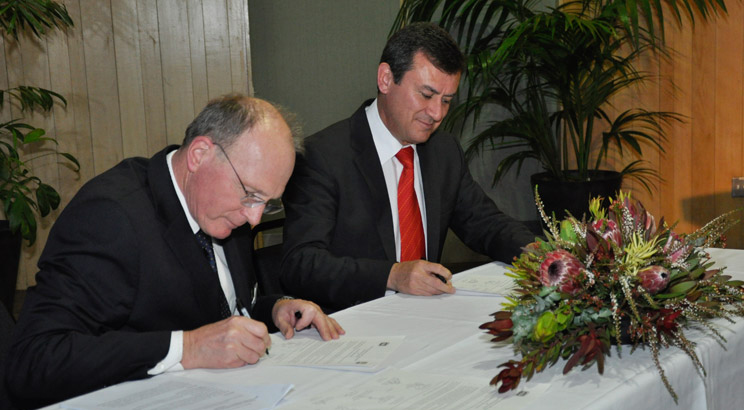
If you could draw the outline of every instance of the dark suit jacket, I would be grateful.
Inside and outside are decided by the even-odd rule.
[[[171,181],[165,155],[177,147],[168,147],[150,159],[138,158],[128,159],[87,183],[64,210],[53,227],[40,260],[36,286],[29,289],[7,361],[6,382],[18,402],[28,406],[39,406],[128,380],[146,378],[147,372],[167,355],[172,330],[190,330],[221,320],[218,301],[221,290],[218,277],[211,269],[192,232]],[[238,299],[249,306],[255,281],[251,268],[251,240],[249,226],[235,231],[223,244]],[[277,297],[260,297],[250,315],[272,327],[271,310]]]
[[[340,309],[384,295],[389,272],[396,259],[396,254],[391,209],[383,174],[364,109],[372,101],[367,101],[348,119],[339,122],[305,139],[305,154],[298,157],[295,169],[283,196],[286,212],[282,274],[282,285],[290,294],[312,300],[330,309]],[[448,227],[468,246],[497,260],[509,261],[520,252],[521,247],[534,240],[534,235],[524,226],[501,212],[471,176],[460,146],[455,136],[438,131],[425,143],[417,146],[423,181],[427,221],[427,254],[430,261],[439,263]]]

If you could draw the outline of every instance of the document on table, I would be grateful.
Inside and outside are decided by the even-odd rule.
[[[295,338],[287,340],[272,334],[272,346],[270,350],[270,354],[261,361],[262,365],[302,366],[332,368],[367,372],[379,370],[385,360],[402,342],[405,336],[364,337],[353,337],[345,336],[339,339],[327,341],[305,338]]]
[[[282,406],[282,410],[377,410],[381,409],[392,410],[424,409],[431,410],[459,409],[478,410],[494,409],[497,404],[508,410],[518,410],[540,396],[541,392],[535,390],[547,390],[546,385],[533,388],[529,391],[510,392],[505,394],[499,394],[496,389],[488,384],[488,380],[468,378],[461,378],[403,371],[395,369],[391,369],[343,392],[336,391],[317,395],[296,404],[294,403]]]
[[[452,282],[459,295],[480,295],[489,294],[505,296],[510,294],[515,285],[514,280],[504,274],[508,271],[509,265],[499,262],[493,262],[477,267],[453,276]]]
[[[253,386],[230,385],[211,383],[189,379],[173,375],[160,375],[151,379],[123,383],[90,393],[61,403],[60,407],[67,409],[84,410],[158,410],[166,409],[193,410],[200,409],[253,410],[272,409],[294,387],[290,384],[252,385]]]
[[[514,279],[506,276],[502,273],[475,273],[460,277],[457,275],[453,275],[453,285],[457,290],[458,294],[462,295],[466,295],[470,292],[480,295],[484,294],[490,294],[506,296],[510,294],[515,285]]]

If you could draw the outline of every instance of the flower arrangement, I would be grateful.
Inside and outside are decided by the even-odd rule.
[[[514,262],[507,275],[514,278],[517,286],[505,304],[505,310],[493,314],[494,320],[481,325],[499,342],[509,339],[520,360],[511,360],[499,366],[504,368],[490,382],[502,393],[516,388],[522,377],[526,379],[565,358],[564,375],[577,365],[588,368],[596,363],[599,374],[603,373],[605,357],[610,355],[612,343],[616,344],[619,353],[622,344],[649,347],[662,381],[676,402],[677,396],[666,376],[659,360],[659,350],[673,345],[683,350],[704,375],[703,367],[684,331],[692,322],[702,324],[716,338],[726,341],[709,319],[722,318],[732,321],[734,316],[744,316],[744,282],[733,280],[719,269],[711,269],[713,263],[704,248],[726,244],[723,233],[737,222],[732,211],[716,218],[692,234],[678,235],[662,220],[657,224],[654,217],[627,193],[620,193],[603,209],[600,197],[591,200],[589,220],[571,217],[558,221],[545,215],[541,201],[536,191],[537,206],[546,225],[545,239],[529,244]]]

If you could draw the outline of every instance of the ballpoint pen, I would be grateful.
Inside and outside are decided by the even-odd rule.
[[[236,297],[237,310],[239,314],[240,315],[246,317],[250,317],[249,313],[245,307],[242,303],[240,298]],[[256,302],[257,284],[254,287],[251,304],[251,308],[253,308],[254,307]],[[267,348],[265,352],[267,356],[268,354],[269,356],[269,349]]]
[[[257,281],[254,285],[252,295],[251,306],[251,310],[255,306],[257,298],[258,288],[258,284]]]
[[[433,275],[445,284],[447,283],[447,280],[441,275],[436,273],[432,273],[432,275]]]

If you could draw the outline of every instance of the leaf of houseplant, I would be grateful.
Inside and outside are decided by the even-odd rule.
[[[10,201],[10,205],[7,214],[10,224],[10,228],[12,232],[19,232],[23,238],[28,240],[30,246],[35,242],[37,229],[36,218],[32,208],[35,204],[27,198],[28,197],[17,192],[16,191]]]
[[[51,210],[55,209],[59,206],[60,202],[60,197],[56,190],[49,185],[44,183],[40,183],[36,191],[36,196],[39,212],[42,217],[48,215]]]

